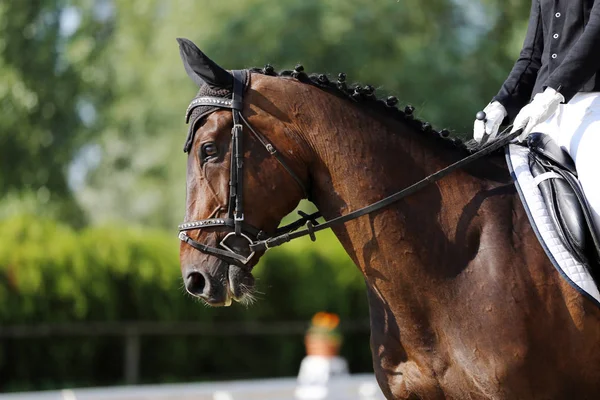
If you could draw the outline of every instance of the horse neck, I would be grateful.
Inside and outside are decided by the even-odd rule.
[[[431,137],[432,133],[416,132],[405,122],[387,119],[376,114],[364,111],[342,99],[329,99],[317,104],[312,114],[315,121],[307,130],[307,141],[313,150],[314,158],[311,169],[315,188],[314,201],[326,217],[338,216],[363,207],[399,191],[437,171],[464,156],[459,149],[454,149]],[[475,183],[478,188],[481,184],[481,180],[459,172],[461,184]],[[422,192],[430,191],[431,187],[446,187],[448,182],[456,181],[456,177],[450,176],[426,189]]]
[[[384,119],[364,111],[342,99],[327,96],[325,100],[317,101],[311,114],[315,122],[308,127],[306,138],[314,153],[312,172],[314,191],[314,201],[327,219],[345,214],[368,205],[399,191],[437,171],[464,156],[459,150],[442,145],[427,133],[413,132],[405,122]],[[426,269],[448,253],[431,251],[431,245],[447,249],[451,243],[461,240],[466,233],[460,231],[459,226],[464,207],[480,192],[494,185],[485,178],[477,177],[460,170],[385,209],[350,222],[333,230],[349,253],[369,280],[369,273],[383,265],[394,265],[394,273],[401,275],[403,271],[414,277],[416,269]],[[403,260],[385,259],[403,253]],[[385,251],[386,246],[393,246],[394,251]],[[405,257],[410,253],[415,257]]]

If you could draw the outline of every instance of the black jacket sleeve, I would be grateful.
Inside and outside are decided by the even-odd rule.
[[[530,100],[541,64],[542,55],[544,46],[541,9],[539,0],[532,0],[532,4],[528,28],[524,44],[519,57],[514,66],[511,72],[498,93],[493,100],[497,101],[503,105],[506,109],[508,114],[507,120],[513,120],[522,107],[526,105]]]
[[[593,76],[600,68],[600,2],[596,0],[590,13],[589,21],[580,37],[570,49],[564,59],[560,64],[551,74],[544,85],[551,87],[559,91],[565,98],[565,102],[568,102]]]

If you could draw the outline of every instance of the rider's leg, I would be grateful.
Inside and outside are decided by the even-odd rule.
[[[596,223],[596,231],[600,233],[600,93],[579,93],[567,104],[562,106],[557,116],[560,133],[555,137],[558,142],[571,156],[575,162],[579,178]]]

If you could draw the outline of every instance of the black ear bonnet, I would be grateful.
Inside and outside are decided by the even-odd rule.
[[[234,78],[232,74],[218,65],[202,52],[193,42],[188,39],[178,37],[177,41],[179,45],[180,55],[186,72],[191,79],[197,84],[200,89],[194,100],[190,103],[186,112],[186,123],[190,123],[187,138],[184,147],[184,152],[189,152],[191,147],[198,122],[204,117],[213,112],[228,107],[221,107],[218,103],[219,98],[231,100],[233,96],[233,88]],[[214,101],[215,105],[209,104],[208,106],[206,101],[194,101],[200,97],[212,97],[208,102]],[[249,78],[248,75],[244,70],[243,77],[244,90],[247,87]]]
[[[192,146],[194,135],[198,127],[198,124],[202,118],[206,117],[211,113],[223,109],[222,107],[205,105],[194,105],[194,100],[200,97],[209,96],[218,98],[231,99],[232,97],[232,89],[212,89],[208,84],[203,84],[197,94],[188,107],[186,114],[186,124],[189,124],[188,134],[184,146],[184,152],[189,152]],[[246,74],[244,84],[245,88],[248,88],[250,74]]]

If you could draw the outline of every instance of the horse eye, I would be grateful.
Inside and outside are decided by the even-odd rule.
[[[202,145],[201,149],[201,153],[202,159],[205,159],[219,155],[218,154],[218,149],[215,143],[211,142]]]

